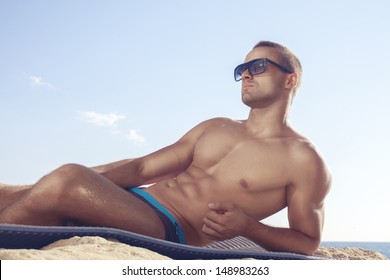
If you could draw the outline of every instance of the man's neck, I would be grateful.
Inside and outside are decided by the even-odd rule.
[[[270,106],[272,107],[260,108],[251,108],[248,118],[245,124],[247,130],[250,135],[258,137],[272,137],[284,135],[287,130],[289,130],[288,112],[288,108],[285,106],[275,106],[277,107]]]

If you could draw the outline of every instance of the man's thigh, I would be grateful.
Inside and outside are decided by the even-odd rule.
[[[159,238],[164,238],[165,233],[163,225],[160,219],[151,206],[146,203],[124,189],[118,186],[103,176],[85,167],[79,166],[74,166],[75,171],[71,171],[69,175],[73,173],[74,183],[72,183],[74,190],[72,196],[68,201],[69,215],[74,219],[79,222],[91,225],[112,227],[122,229]]]

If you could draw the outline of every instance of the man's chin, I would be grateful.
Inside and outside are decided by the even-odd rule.
[[[250,107],[251,107],[252,101],[252,99],[249,93],[243,92],[242,95],[242,102],[246,105]]]

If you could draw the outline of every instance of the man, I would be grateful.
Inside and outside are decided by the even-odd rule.
[[[324,199],[330,188],[331,178],[324,161],[310,142],[292,129],[288,121],[288,111],[300,83],[302,72],[300,62],[290,50],[273,42],[261,41],[249,53],[244,62],[235,69],[235,81],[242,80],[242,100],[250,109],[248,120],[236,121],[225,118],[212,119],[201,123],[192,129],[174,144],[144,157],[116,162],[111,164],[90,168],[74,164],[64,165],[41,179],[32,187],[9,188],[3,185],[0,203],[0,223],[44,225],[63,225],[71,223],[119,228],[163,239],[195,245],[204,245],[215,240],[222,240],[240,236],[246,237],[269,250],[313,254],[319,246],[324,218]],[[276,228],[262,224],[261,220],[279,211],[288,206],[289,228]],[[149,188],[136,188],[151,183]]]

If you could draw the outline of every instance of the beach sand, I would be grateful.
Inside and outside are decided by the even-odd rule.
[[[324,247],[320,247],[315,255],[323,257],[332,259],[345,260],[385,260],[389,259],[386,256],[379,252],[367,249],[362,248],[350,247],[344,248]]]
[[[117,242],[113,240],[110,241],[100,237],[74,237],[69,239],[57,241],[39,250],[25,249],[0,249],[0,260],[132,260],[168,260],[171,259],[146,249],[131,246]],[[381,253],[366,249],[358,248],[341,248],[321,247],[315,255],[332,259],[353,260],[386,260],[387,258]]]

